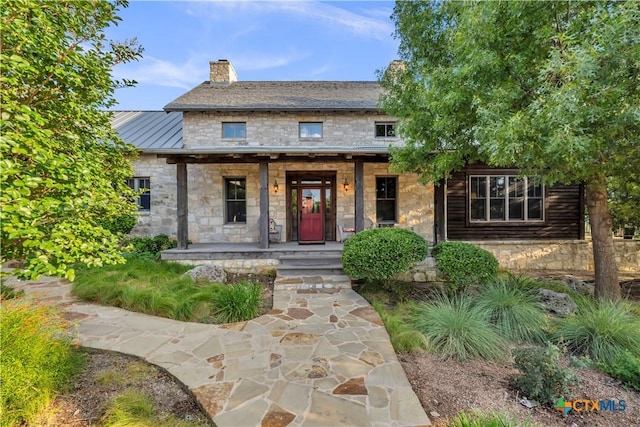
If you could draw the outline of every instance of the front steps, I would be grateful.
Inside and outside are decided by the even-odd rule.
[[[314,251],[302,252],[290,255],[282,255],[280,258],[280,264],[276,267],[277,273],[273,288],[277,290],[325,289],[338,289],[351,288],[351,281],[344,273],[342,269],[341,256],[341,250],[328,250],[326,251]]]

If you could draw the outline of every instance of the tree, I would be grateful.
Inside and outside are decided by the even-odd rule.
[[[74,277],[73,264],[98,265],[123,261],[118,250],[119,238],[100,226],[100,220],[137,210],[125,181],[131,174],[130,158],[136,152],[117,137],[105,109],[115,104],[113,93],[116,86],[133,84],[128,81],[117,82],[111,79],[111,69],[114,64],[138,59],[143,51],[133,42],[107,44],[104,32],[105,28],[118,22],[117,11],[128,4],[123,1],[110,2],[106,0],[41,2],[33,0],[14,0],[3,5],[1,16],[0,86],[2,93],[0,184],[2,263],[11,259],[25,261],[20,274],[26,278],[35,278],[43,274]]]
[[[391,152],[397,168],[421,173],[424,179],[438,181],[468,162],[483,161],[492,166],[521,168],[523,174],[540,177],[545,183],[584,183],[592,233],[596,280],[596,295],[602,299],[616,299],[620,296],[607,195],[607,178],[637,179],[638,175],[629,172],[640,170],[640,101],[640,2],[524,2],[506,1],[484,2],[404,2],[397,2],[392,16],[400,42],[400,55],[405,65],[382,75],[381,82],[387,93],[380,103],[387,113],[399,117],[399,132],[407,141],[406,147]]]

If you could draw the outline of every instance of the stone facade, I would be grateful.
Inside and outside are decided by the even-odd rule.
[[[212,243],[219,242],[246,243],[259,241],[258,221],[260,216],[259,203],[259,164],[189,164],[187,168],[188,180],[189,240],[194,243]],[[398,176],[398,195],[397,201],[399,226],[410,228],[423,236],[428,242],[433,242],[433,187],[420,185],[415,174],[394,174],[389,172],[387,164],[381,163],[365,164],[364,192],[366,227],[372,227],[376,221],[376,176]],[[336,173],[336,225],[353,226],[355,219],[354,164],[349,162],[323,163],[276,162],[269,165],[269,214],[283,229],[282,236],[287,236],[286,211],[286,177],[288,172],[319,171]],[[134,163],[137,177],[151,177],[151,212],[142,212],[137,227],[133,230],[133,235],[152,235],[159,234],[176,235],[176,166],[169,164],[163,159],[149,154],[140,156]],[[224,178],[246,177],[247,193],[247,223],[225,223]],[[273,182],[279,181],[279,191],[275,192]],[[346,192],[342,183],[346,180],[350,184]]]
[[[159,234],[164,234],[175,237],[177,228],[176,177],[176,166],[167,164],[165,159],[159,158],[153,154],[140,154],[138,158],[132,162],[136,177],[149,177],[151,182],[151,210],[140,212],[138,223],[131,232],[132,236],[151,236]]]
[[[199,149],[215,147],[225,147],[244,146],[249,147],[272,146],[294,147],[302,146],[376,146],[385,147],[401,143],[399,138],[375,138],[375,123],[395,121],[384,114],[364,113],[316,114],[274,113],[252,112],[251,115],[213,112],[185,112],[183,116],[183,137],[185,149]],[[222,139],[222,122],[246,122],[246,139]],[[323,138],[299,138],[299,122],[323,122]]]
[[[513,271],[540,270],[583,270],[594,271],[592,244],[591,240],[566,240],[541,241],[529,240],[524,241],[514,240],[512,241],[473,241],[469,242],[493,253],[496,257],[501,266]],[[640,240],[626,240],[616,239],[614,242],[618,271],[640,273]]]

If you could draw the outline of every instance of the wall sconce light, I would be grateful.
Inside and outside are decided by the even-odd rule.
[[[278,193],[279,187],[277,180],[276,178],[274,181],[274,183],[273,188],[275,193]]]
[[[345,192],[347,192],[349,189],[349,184],[346,178],[345,179],[343,184]]]

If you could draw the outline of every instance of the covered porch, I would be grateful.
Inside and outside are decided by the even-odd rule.
[[[312,244],[322,244],[324,250],[340,249],[345,227],[350,232],[360,231],[370,226],[365,217],[365,163],[388,163],[388,149],[380,147],[307,147],[285,148],[247,147],[239,153],[238,147],[224,150],[182,150],[185,154],[156,154],[165,158],[167,163],[176,165],[176,203],[178,248],[164,253],[162,258],[177,260],[184,258],[204,260],[243,258],[268,259],[292,252],[301,243],[309,243],[296,251],[317,251]],[[190,244],[190,226],[203,218],[198,212],[211,205],[212,197],[206,197],[202,200],[194,200],[203,194],[202,178],[196,184],[196,192],[190,195],[189,185],[195,185],[190,171],[194,166],[202,177],[202,168],[219,177],[229,176],[229,170],[246,171],[250,167],[246,200],[250,206],[242,224],[229,221],[219,207],[207,213],[209,223],[215,220],[217,228],[235,233],[235,236],[204,235],[194,237],[195,244]],[[313,238],[303,238],[313,220],[319,224]],[[274,223],[284,232],[274,240]],[[314,197],[313,211],[309,208],[308,199]],[[243,239],[245,243],[236,242]]]

